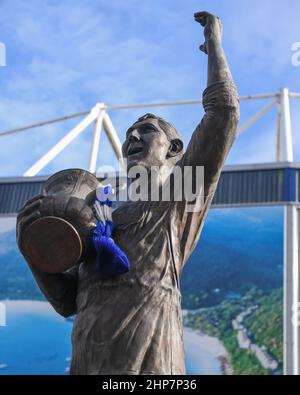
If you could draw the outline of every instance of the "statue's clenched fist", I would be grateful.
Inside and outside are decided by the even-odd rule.
[[[207,54],[208,52],[208,47],[209,41],[219,42],[220,44],[222,36],[223,28],[223,27],[219,17],[216,16],[207,12],[203,11],[204,12],[198,12],[194,14],[194,17],[197,22],[201,24],[204,28],[205,43],[200,46],[200,50],[205,53]]]

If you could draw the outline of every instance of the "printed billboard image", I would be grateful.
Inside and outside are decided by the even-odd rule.
[[[282,374],[283,370],[283,208],[278,207],[260,208],[211,209],[199,242],[183,272],[181,284],[187,374],[237,374]],[[68,374],[71,352],[71,340],[72,320],[60,317],[45,300],[39,290],[23,258],[18,251],[15,240],[15,217],[1,217],[0,222],[0,300],[6,311],[6,325],[0,325],[0,374]]]
[[[210,342],[219,341],[225,350],[217,355],[223,374],[250,375],[282,374],[283,370],[283,246],[284,239],[283,218],[283,207],[251,208],[214,209],[210,211],[199,243],[184,271],[182,279],[182,286],[184,317],[184,325],[198,334],[197,342],[201,341],[201,334],[209,337]],[[202,373],[212,373],[207,371]]]

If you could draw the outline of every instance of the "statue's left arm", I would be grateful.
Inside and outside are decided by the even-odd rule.
[[[174,202],[174,208],[172,220],[174,224],[172,230],[175,235],[174,242],[179,244],[180,255],[179,266],[183,267],[194,248],[200,236],[206,216],[216,190],[223,165],[236,136],[237,126],[239,119],[239,104],[238,95],[230,72],[222,45],[222,26],[219,18],[206,12],[195,13],[195,18],[204,28],[205,42],[200,48],[208,57],[208,78],[207,87],[203,94],[203,104],[205,115],[193,134],[181,162],[181,167],[188,166],[192,169],[192,184],[198,188],[202,182],[197,179],[196,166],[204,166],[204,190],[195,190],[203,198],[195,201],[200,205],[196,206],[186,198],[179,202]]]
[[[195,20],[201,24],[204,28],[205,43],[199,47],[202,51],[208,55],[208,74],[207,87],[203,94],[203,103],[205,115],[193,134],[183,159],[183,165],[188,166],[204,166],[204,193],[207,197],[215,191],[222,167],[230,149],[236,136],[237,125],[239,120],[239,103],[238,96],[226,58],[222,45],[222,25],[219,18],[206,12],[200,12],[195,14]]]

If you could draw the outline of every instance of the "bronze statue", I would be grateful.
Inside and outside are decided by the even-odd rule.
[[[72,337],[73,350],[71,368],[71,374],[129,374],[185,374],[183,335],[181,311],[180,275],[186,262],[198,240],[219,179],[222,167],[235,138],[239,115],[238,95],[230,73],[222,46],[222,26],[219,18],[206,12],[197,12],[194,19],[204,27],[205,42],[200,48],[208,57],[208,85],[203,94],[205,116],[196,128],[184,154],[182,141],[176,129],[163,120],[150,114],[141,118],[128,130],[123,147],[123,155],[128,161],[128,168],[135,165],[173,167],[175,163],[180,166],[205,166],[204,204],[201,210],[192,212],[186,210],[187,201],[129,201],[114,210],[113,215],[115,226],[113,237],[115,241],[126,253],[131,263],[131,271],[119,277],[110,277],[94,271],[95,261],[93,255],[63,273],[49,274],[30,267],[43,293],[58,313],[66,317],[76,314]],[[27,226],[46,212],[44,196],[38,196],[26,204],[19,212],[17,224],[17,237],[19,242]],[[82,205],[77,209],[74,201],[69,216],[82,215]],[[51,200],[51,211],[55,214],[55,199]],[[87,208],[85,214],[93,218],[93,210]]]

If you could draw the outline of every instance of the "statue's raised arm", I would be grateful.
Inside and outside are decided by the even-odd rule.
[[[219,18],[207,12],[199,12],[194,15],[196,21],[204,27],[205,43],[200,46],[200,50],[208,55],[208,78],[207,87],[203,94],[203,103],[205,114],[201,122],[197,127],[188,146],[183,159],[183,164],[193,166],[204,166],[205,182],[205,194],[208,195],[214,192],[223,165],[234,140],[236,135],[237,126],[239,119],[239,103],[238,96],[226,58],[222,45],[222,25]]]

